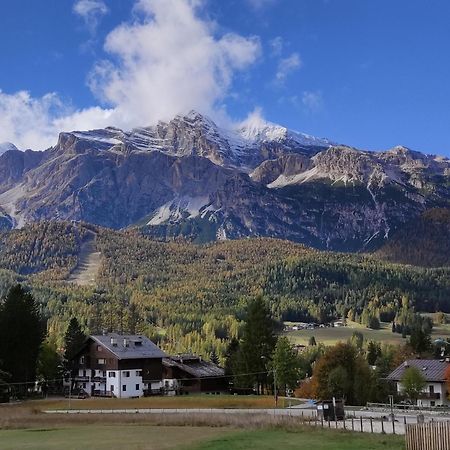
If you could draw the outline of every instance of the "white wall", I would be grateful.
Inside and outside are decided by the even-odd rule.
[[[446,405],[450,404],[450,403],[446,397],[446,391],[447,391],[445,383],[437,383],[427,382],[422,392],[426,393],[430,393],[430,386],[434,387],[434,394],[440,394],[440,399],[418,399],[417,406],[431,406],[431,401],[435,401],[434,406],[441,405]],[[403,387],[401,383],[397,383],[397,391],[400,393],[404,391]]]
[[[112,391],[115,396],[119,398],[139,397],[143,396],[144,387],[140,369],[129,369],[131,370],[113,371],[107,371],[106,385],[107,391]],[[126,391],[123,390],[123,386],[126,386]],[[136,385],[140,385],[137,390]],[[128,378],[125,374],[129,373]]]

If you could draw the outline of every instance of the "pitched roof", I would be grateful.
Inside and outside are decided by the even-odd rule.
[[[194,355],[182,355],[178,356],[173,356],[163,359],[163,365],[166,367],[176,367],[191,375],[196,378],[217,377],[223,376],[225,372],[224,369],[209,361],[204,361],[201,357]]]
[[[167,356],[160,348],[149,339],[147,337],[139,335],[122,335],[115,333],[110,333],[105,335],[92,335],[89,337],[108,350],[120,359],[136,359],[159,358],[163,358]]]
[[[443,360],[430,360],[414,359],[405,361],[402,365],[398,366],[394,371],[390,373],[386,379],[392,381],[400,381],[402,378],[405,371],[410,367],[414,367],[421,371],[427,382],[444,382],[446,369],[450,366],[450,363]]]

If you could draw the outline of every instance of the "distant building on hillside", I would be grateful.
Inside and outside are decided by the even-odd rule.
[[[153,393],[161,393],[163,372],[163,359],[168,356],[149,339],[140,335],[122,335],[112,333],[104,335],[91,335],[72,361],[74,369],[72,375],[75,384],[75,388],[82,389],[90,396],[101,396],[123,398],[138,397]]]
[[[405,361],[402,365],[398,366],[387,378],[388,381],[396,382],[397,392],[401,395],[403,388],[401,381],[405,371],[410,367],[415,367],[422,373],[427,383],[424,389],[417,400],[417,406],[429,407],[438,406],[449,405],[450,403],[447,398],[448,394],[446,384],[445,373],[450,364],[449,360],[430,360],[415,359]]]

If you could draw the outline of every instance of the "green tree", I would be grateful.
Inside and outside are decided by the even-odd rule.
[[[426,380],[420,371],[420,370],[415,367],[410,367],[405,370],[401,380],[401,385],[406,396],[409,399],[416,404],[419,395],[422,391],[426,385]]]
[[[380,344],[373,341],[368,342],[367,353],[367,361],[369,365],[374,366],[376,363],[378,358],[381,354],[381,349]]]
[[[219,358],[215,350],[213,349],[210,355],[210,361],[215,364],[218,365],[220,364]]]
[[[245,324],[243,328],[242,341],[240,345],[239,358],[240,369],[243,373],[250,374],[245,379],[247,384],[256,384],[257,392],[260,393],[264,384],[267,384],[267,371],[272,357],[276,342],[275,333],[275,323],[265,302],[262,297],[258,297],[249,302],[246,309],[246,317]]]
[[[422,325],[419,321],[416,321],[412,327],[409,343],[415,352],[421,353],[426,351],[430,349],[431,345],[431,330]]]
[[[38,354],[44,335],[44,329],[38,308],[32,295],[24,290],[19,284],[10,289],[5,301],[0,308],[0,359],[3,363],[3,369],[11,375],[11,382],[30,382],[35,380]],[[25,391],[25,386],[23,386],[20,390]]]
[[[286,392],[287,389],[294,389],[297,387],[299,379],[299,361],[298,356],[292,347],[289,341],[286,337],[280,337],[277,341],[274,352],[271,366],[275,373],[277,386],[279,386],[282,391]]]
[[[330,371],[328,375],[327,384],[328,391],[331,396],[338,398],[344,398],[351,388],[351,381],[349,378],[347,370],[343,366],[339,365]]]
[[[56,349],[52,344],[47,341],[44,341],[41,346],[38,358],[37,368],[37,372],[38,378],[42,381],[48,382],[59,379],[62,375],[61,371],[62,367],[62,363],[61,358]]]
[[[309,338],[308,345],[311,346],[316,346],[317,344],[316,340],[314,336],[312,336]]]
[[[361,332],[357,331],[354,331],[352,334],[350,341],[352,345],[354,345],[357,350],[360,351],[361,351],[364,343],[364,336]]]
[[[72,360],[77,352],[80,350],[86,338],[77,319],[74,316],[70,321],[65,334],[64,341],[65,352],[64,353],[64,366],[66,371],[71,370],[73,365]]]

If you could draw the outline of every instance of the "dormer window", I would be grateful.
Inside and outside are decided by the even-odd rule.
[[[136,347],[138,347],[142,346],[142,341],[136,341],[135,344]]]

